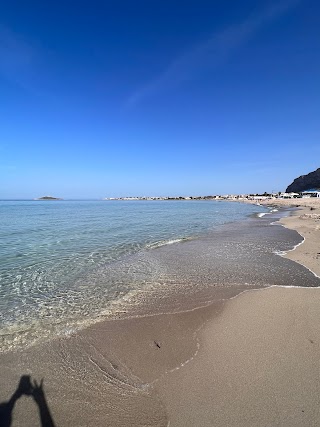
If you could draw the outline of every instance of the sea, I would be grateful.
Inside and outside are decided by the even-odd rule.
[[[67,335],[91,322],[129,312],[133,305],[138,305],[149,296],[159,296],[161,291],[175,290],[178,283],[183,294],[194,293],[195,289],[240,283],[250,286],[260,281],[262,285],[280,284],[274,279],[280,275],[284,283],[295,284],[290,279],[290,269],[286,263],[275,264],[274,260],[283,251],[289,250],[302,241],[302,237],[278,226],[272,230],[271,222],[279,218],[279,212],[261,206],[221,201],[0,201],[0,351],[7,351],[60,335]],[[312,276],[301,266],[300,282],[313,284]],[[251,266],[254,256],[260,264],[260,269]],[[274,257],[264,264],[262,253]]]

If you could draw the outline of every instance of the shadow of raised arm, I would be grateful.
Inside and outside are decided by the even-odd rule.
[[[34,382],[32,391],[32,395],[35,401],[38,406],[40,416],[41,424],[42,427],[55,427],[49,408],[46,400],[43,388],[43,379],[42,379],[39,384],[34,379]]]
[[[38,406],[41,424],[42,427],[55,427],[47,402],[43,388],[43,381],[42,379],[39,385],[35,380],[33,385],[31,382],[29,375],[21,376],[20,381],[16,390],[8,401],[0,404],[0,427],[10,427],[12,422],[12,415],[15,404],[18,399],[23,395],[32,396],[37,405]]]
[[[11,397],[8,402],[4,402],[0,404],[0,427],[10,427],[12,420],[12,412],[16,402],[23,394],[28,395],[32,394],[32,386],[30,380],[30,376],[26,375],[21,376],[18,386],[16,390]]]

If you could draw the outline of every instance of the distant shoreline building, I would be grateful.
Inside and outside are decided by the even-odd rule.
[[[313,189],[309,190],[301,192],[302,198],[306,198],[315,197],[319,198],[320,196],[320,190],[318,189]]]

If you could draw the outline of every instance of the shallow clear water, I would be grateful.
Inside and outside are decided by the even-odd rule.
[[[139,289],[159,275],[159,266],[155,263],[144,262],[142,258],[137,263],[126,265],[125,260],[132,255],[147,251],[152,251],[157,247],[203,236],[225,223],[242,220],[249,215],[266,210],[258,206],[235,203],[211,201],[128,201],[2,201],[0,206],[0,334],[4,337],[12,337],[19,343],[21,333],[28,330],[43,328],[51,328],[53,324],[70,325],[72,321],[98,314],[109,307],[112,302],[123,297],[134,289]]]

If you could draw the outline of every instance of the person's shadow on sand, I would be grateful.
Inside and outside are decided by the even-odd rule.
[[[30,376],[26,375],[20,377],[20,381],[16,390],[8,401],[0,404],[0,427],[10,427],[12,420],[12,414],[16,401],[23,395],[32,396],[39,409],[39,414],[42,427],[54,427],[54,423],[46,400],[43,388],[43,381],[42,379],[39,385],[35,380],[32,385],[30,380]]]

